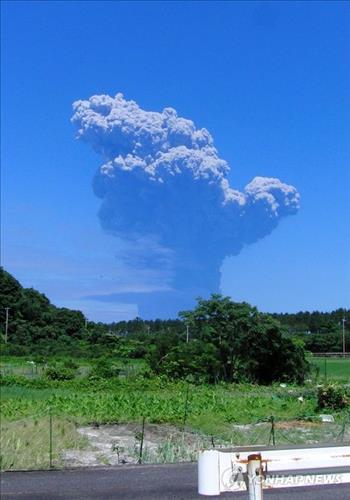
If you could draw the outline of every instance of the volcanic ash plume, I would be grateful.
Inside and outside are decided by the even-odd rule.
[[[238,254],[245,245],[253,243],[271,232],[277,225],[281,217],[297,213],[299,205],[299,195],[296,189],[275,178],[255,177],[241,192],[232,188],[227,179],[229,168],[227,162],[219,157],[210,134],[205,128],[197,129],[192,121],[178,116],[174,108],[165,108],[161,113],[144,111],[133,101],[126,101],[121,93],[115,96],[97,95],[87,100],[79,100],[73,104],[74,112],[72,122],[77,126],[79,138],[89,143],[103,159],[103,163],[98,170],[93,182],[94,192],[102,201],[99,215],[103,229],[132,242],[153,241],[156,251],[147,258],[149,262],[159,259],[160,267],[165,254],[168,266],[170,258],[173,275],[172,288],[175,294],[194,298],[198,295],[206,295],[218,291],[220,279],[220,266],[225,256]],[[147,252],[152,253],[149,243]]]

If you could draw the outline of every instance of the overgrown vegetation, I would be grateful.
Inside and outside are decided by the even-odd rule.
[[[333,383],[334,384],[328,384],[318,389],[318,408],[322,409],[341,410],[349,406],[350,398],[349,400],[350,393],[346,389],[346,388]]]
[[[226,383],[198,385],[181,380],[170,380],[164,377],[147,378],[140,375],[136,376],[105,379],[97,378],[77,378],[73,380],[52,380],[42,377],[32,379],[18,376],[2,376],[1,412],[5,419],[12,420],[38,414],[46,414],[49,407],[55,416],[73,416],[78,422],[87,424],[93,422],[106,423],[135,421],[145,416],[149,422],[158,423],[165,422],[182,425],[186,411],[189,423],[200,428],[207,426],[211,420],[217,428],[222,423],[247,423],[263,420],[274,414],[278,418],[310,418],[318,414],[317,390],[313,382],[303,387],[278,385],[270,386],[258,386],[251,384],[230,384]]]
[[[50,441],[49,432],[49,424],[48,417],[39,417],[29,418],[18,421],[8,421],[3,418],[1,422],[0,447],[0,470],[19,469],[41,469],[48,468],[50,464],[50,454],[49,445]],[[61,455],[61,451],[66,448],[77,449],[81,449],[87,446],[87,440],[78,434],[74,422],[66,418],[57,418],[53,420],[52,428],[52,432],[56,438],[52,442],[52,465],[57,467],[63,464]]]
[[[48,366],[45,370],[45,374],[48,379],[53,380],[70,380],[74,378],[75,376],[75,371],[74,369],[63,366],[58,365],[54,365],[52,366]]]

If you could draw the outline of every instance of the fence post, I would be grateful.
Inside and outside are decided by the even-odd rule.
[[[143,416],[142,426],[141,439],[140,447],[139,458],[138,463],[140,464],[142,463],[143,445],[144,438],[145,420],[145,416]]]
[[[346,426],[346,421],[344,420],[342,424],[342,428],[340,434],[339,433],[340,441],[342,442],[344,441],[344,437]]]
[[[183,421],[182,431],[184,432],[187,419],[188,409],[189,391],[189,383],[187,383],[186,393],[185,406]]]
[[[51,469],[53,468],[52,451],[52,411],[50,406],[49,411],[49,468]]]
[[[270,419],[271,423],[271,427],[269,441],[269,445],[271,441],[272,439],[272,443],[274,447],[275,445],[275,425],[274,416],[271,416]]]

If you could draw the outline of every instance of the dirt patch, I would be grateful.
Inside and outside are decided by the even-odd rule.
[[[275,423],[275,427],[278,429],[282,429],[287,430],[298,428],[306,429],[311,428],[319,428],[323,425],[318,422],[305,421],[295,420],[290,420],[292,421],[280,422]]]
[[[164,424],[146,424],[145,428],[141,461],[145,463],[166,463],[196,461],[199,449],[217,447],[259,445],[266,445],[274,443],[278,445],[301,444],[320,444],[350,441],[350,428],[337,424],[310,422],[295,420],[291,421],[276,422],[273,434],[270,422],[241,425],[230,425],[225,432],[225,437],[220,438],[202,435],[194,432],[183,432],[177,427]],[[66,466],[87,466],[135,464],[139,462],[140,455],[142,427],[140,423],[132,424],[124,424],[106,425],[83,427],[77,429],[78,433],[87,439],[89,446],[84,449],[69,449],[64,451],[61,457]]]
[[[76,430],[89,441],[89,447],[84,450],[66,450],[61,457],[67,466],[86,466],[136,464],[140,459],[141,438],[142,430],[140,424],[117,424],[115,425],[101,425],[97,427],[81,427]],[[181,462],[195,460],[199,449],[209,446],[208,440],[190,432],[182,432],[175,426],[148,424],[145,427],[141,463],[158,463]]]

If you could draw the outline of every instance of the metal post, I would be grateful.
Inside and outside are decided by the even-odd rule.
[[[190,326],[186,325],[186,341],[188,344],[189,340],[189,327]]]
[[[138,463],[140,464],[142,463],[143,445],[144,437],[145,421],[145,417],[143,417],[142,426],[141,438],[140,449],[139,458]]]
[[[343,316],[342,323],[342,332],[343,348],[343,356],[344,358],[346,354],[345,337],[345,323],[346,321],[344,317]]]
[[[49,412],[49,468],[51,469],[53,468],[52,451],[52,411],[50,407]]]
[[[184,432],[186,424],[188,411],[188,407],[189,393],[189,382],[187,385],[186,391],[185,408],[183,420],[183,426],[182,431]]]
[[[261,454],[253,454],[248,456],[247,473],[248,478],[247,479],[249,496],[249,500],[263,500],[263,482],[262,461]]]
[[[275,445],[275,427],[274,416],[271,416],[270,420],[271,422],[271,428],[269,442],[269,445],[272,439],[272,443],[274,447]]]

